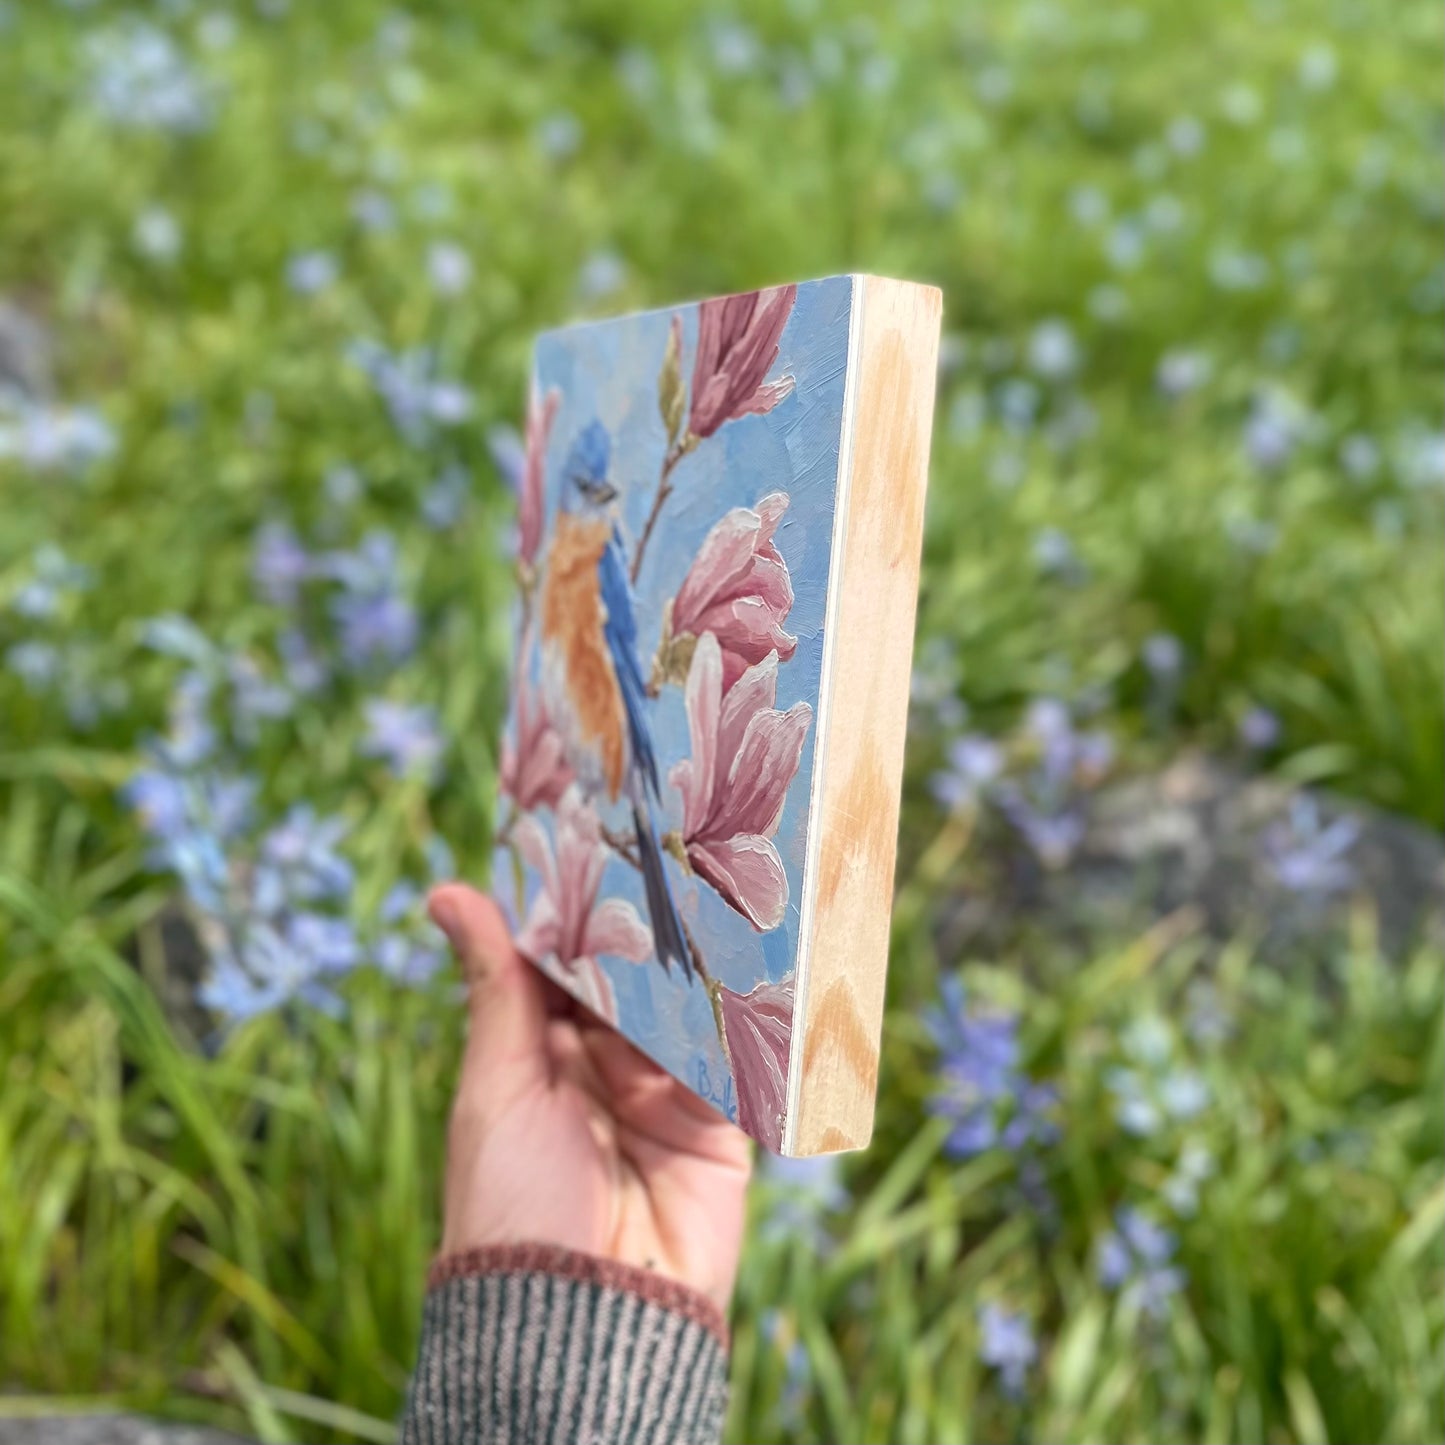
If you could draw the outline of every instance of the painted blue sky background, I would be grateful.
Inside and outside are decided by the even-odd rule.
[[[658,641],[664,605],[676,592],[709,529],[729,510],[783,490],[791,503],[774,540],[790,570],[796,600],[785,627],[799,639],[796,653],[779,671],[777,707],[785,709],[801,699],[817,705],[841,426],[852,280],[845,276],[801,285],[769,379],[792,374],[795,389],[768,414],[732,420],[680,462],[673,474],[674,489],[649,544],[635,596],[644,676]],[[684,318],[683,377],[691,377],[697,330],[697,306],[689,305],[554,331],[539,338],[534,362],[539,391],[556,387],[561,398],[545,461],[548,522],[558,508],[563,460],[577,434],[597,418],[613,437],[611,481],[621,490],[622,527],[629,556],[652,502],[667,441],[657,404],[657,380],[673,310]],[[704,885],[668,865],[676,896],[712,975],[742,993],[764,978],[777,980],[792,970],[796,953],[816,727],[815,719],[774,840],[788,876],[790,899],[785,922],[762,936]],[[616,993],[623,1030],[638,1046],[713,1102],[732,1111],[732,1094],[706,991],[657,965],[603,959]],[[664,794],[660,832],[681,824],[680,798],[665,780],[669,768],[691,753],[682,689],[670,686],[649,706]],[[627,897],[646,919],[641,879],[621,860],[609,864],[600,895]],[[631,827],[625,804],[603,815],[617,826]]]

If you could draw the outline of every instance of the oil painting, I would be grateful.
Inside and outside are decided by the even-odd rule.
[[[501,798],[494,889],[514,920],[520,951],[568,992],[767,1147],[782,1148],[829,585],[854,278],[843,276],[548,332],[536,344],[518,508],[518,612],[511,707],[500,759]]]

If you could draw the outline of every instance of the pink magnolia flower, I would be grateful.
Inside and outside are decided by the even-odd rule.
[[[555,808],[575,775],[565,759],[563,740],[552,722],[541,695],[537,693],[523,670],[519,672],[515,688],[515,737],[503,737],[499,770],[501,791],[525,813],[544,806]]]
[[[521,561],[531,567],[535,562],[545,523],[544,470],[545,455],[551,428],[561,396],[555,387],[539,400],[534,386],[529,393],[525,437],[525,449],[518,503],[519,544],[518,554]]]
[[[667,613],[657,663],[660,680],[682,681],[686,677],[694,639],[710,631],[717,639],[723,654],[723,689],[727,692],[746,669],[775,652],[785,662],[796,652],[797,639],[782,628],[795,600],[788,568],[772,539],[790,502],[787,494],[776,491],[760,500],[754,508],[736,507],[717,522],[706,537]]]
[[[791,376],[769,384],[764,379],[778,356],[780,337],[793,308],[797,287],[792,285],[703,301],[699,307],[699,332],[692,382],[688,432],[697,439],[711,436],[727,421],[748,414],[767,413],[793,389]]]
[[[556,855],[542,827],[532,815],[519,819],[513,835],[524,860],[540,875],[542,885],[516,938],[517,949],[607,1022],[617,1023],[617,1006],[612,986],[597,957],[606,954],[641,963],[653,954],[652,934],[630,902],[616,898],[596,900],[602,875],[611,852],[601,837],[598,819],[576,789],[569,789],[556,812]]]
[[[724,695],[722,653],[716,637],[706,632],[697,644],[684,693],[693,755],[673,766],[668,779],[682,794],[684,812],[681,833],[669,836],[669,847],[759,931],[767,931],[781,924],[789,897],[787,877],[772,838],[778,826],[786,794],[796,774],[813,709],[802,701],[783,713],[774,709],[779,661],[776,652],[746,671]]]
[[[743,996],[721,985],[717,991],[722,1021],[723,1043],[731,1064],[738,1098],[738,1122],[741,1128],[775,1152],[780,1151],[786,1107],[792,1018],[794,1005],[793,975],[777,983],[761,982]]]

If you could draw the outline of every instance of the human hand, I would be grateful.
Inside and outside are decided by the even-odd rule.
[[[517,953],[501,911],[493,901],[464,885],[447,884],[432,891],[430,915],[451,941],[469,985],[470,1029],[449,1128],[442,1249],[445,1256],[492,1243],[546,1242],[656,1271],[700,1291],[725,1308],[731,1295],[739,1255],[751,1154],[747,1137],[632,1047],[621,1035],[591,1017]]]

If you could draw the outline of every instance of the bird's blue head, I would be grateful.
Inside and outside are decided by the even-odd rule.
[[[604,510],[617,498],[618,490],[606,479],[610,457],[610,439],[606,429],[598,420],[593,420],[580,432],[569,450],[564,466],[564,477],[570,495],[579,498],[582,512]]]

